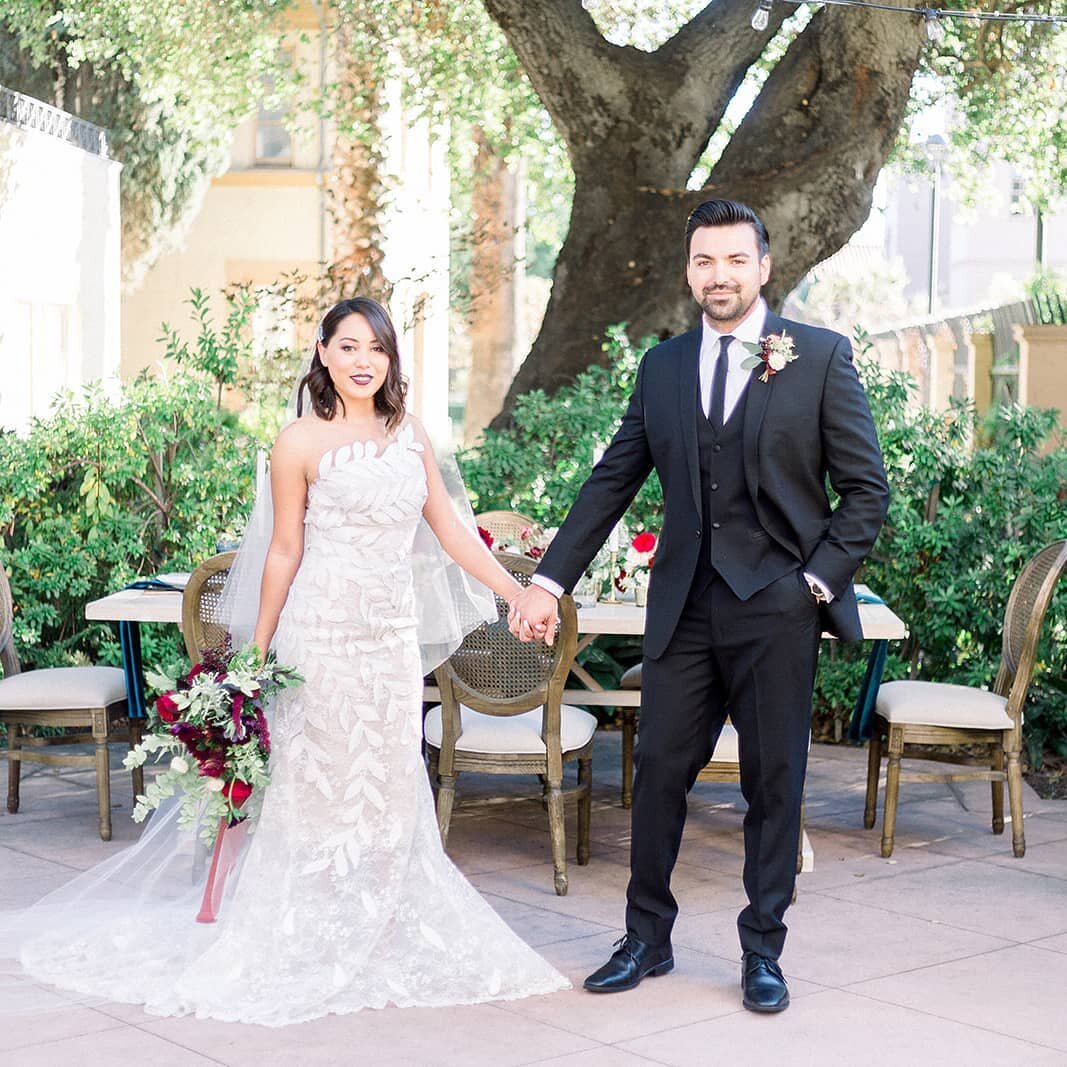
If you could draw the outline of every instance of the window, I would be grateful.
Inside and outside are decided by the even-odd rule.
[[[275,77],[267,76],[264,80],[264,94],[259,107],[256,121],[255,160],[256,166],[293,166],[292,138],[285,124],[289,110],[287,106],[275,107],[269,106],[277,85]],[[292,49],[284,49],[280,61],[284,65],[292,65],[294,58]]]

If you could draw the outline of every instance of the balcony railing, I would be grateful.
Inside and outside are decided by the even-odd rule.
[[[36,99],[0,86],[0,120],[57,137],[93,154],[109,159],[107,137],[104,129]]]

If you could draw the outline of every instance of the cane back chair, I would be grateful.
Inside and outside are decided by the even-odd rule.
[[[231,650],[229,634],[221,612],[222,591],[236,555],[236,551],[226,551],[211,557],[199,565],[191,575],[183,593],[182,606],[182,630],[189,659],[194,664],[200,661],[208,651],[225,657]]]
[[[142,738],[142,719],[129,717],[125,679],[122,669],[104,666],[56,667],[22,672],[12,637],[13,606],[8,578],[0,564],[0,658],[5,676],[0,680],[0,721],[7,731],[8,785],[7,810],[12,814],[19,812],[21,768],[25,761],[49,766],[95,767],[99,834],[107,842],[112,836],[109,742],[124,740],[133,748]],[[93,753],[59,753],[44,750],[92,743]],[[131,773],[134,797],[144,793],[143,769],[137,768]],[[62,732],[48,736],[34,736],[30,731],[36,727],[56,728]]]
[[[1025,854],[1021,765],[1023,711],[1034,670],[1043,621],[1057,582],[1067,566],[1067,540],[1058,540],[1040,550],[1024,566],[1012,586],[1004,616],[1001,663],[991,691],[961,685],[904,679],[883,684],[878,693],[873,731],[869,744],[864,827],[874,827],[880,767],[884,749],[888,749],[881,855],[888,858],[893,852],[902,759],[924,759],[975,767],[975,771],[914,773],[906,775],[907,780],[961,780],[975,778],[992,782],[992,832],[999,835],[1004,829],[1004,782],[1008,784],[1014,856],[1021,857]],[[944,746],[985,746],[985,757],[943,751]],[[939,746],[939,750],[917,749],[913,746]]]
[[[553,859],[555,892],[563,896],[567,890],[564,797],[574,795],[578,802],[578,865],[588,864],[591,804],[592,750],[597,720],[583,709],[562,704],[562,692],[576,651],[577,615],[572,597],[564,594],[559,603],[560,624],[554,645],[520,642],[507,628],[508,605],[497,597],[498,620],[469,633],[458,650],[435,671],[443,703],[427,712],[424,728],[432,779],[437,781],[437,811],[442,840],[447,844],[457,778],[463,772],[540,775],[543,779]],[[501,553],[497,559],[521,584],[528,584],[536,563],[525,557]],[[563,789],[563,765],[576,760],[579,780],[575,789]]]
[[[488,532],[496,543],[518,549],[521,545],[524,533],[537,544],[544,532],[538,523],[519,512],[498,510],[480,513],[474,517],[477,525]]]

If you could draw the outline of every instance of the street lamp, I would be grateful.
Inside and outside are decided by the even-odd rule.
[[[939,253],[941,218],[941,191],[942,163],[947,152],[947,143],[939,134],[932,134],[926,141],[925,152],[934,169],[931,187],[929,245],[928,264],[928,291],[927,312],[931,317],[936,310],[938,299]]]

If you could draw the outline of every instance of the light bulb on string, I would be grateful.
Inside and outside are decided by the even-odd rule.
[[[760,0],[759,4],[753,13],[750,24],[753,30],[759,31],[763,31],[767,29],[769,24],[769,15],[773,6],[773,0]]]
[[[941,19],[939,11],[935,11],[927,8],[923,13],[925,23],[925,27],[928,39],[934,43],[940,43],[944,38],[945,31]]]

